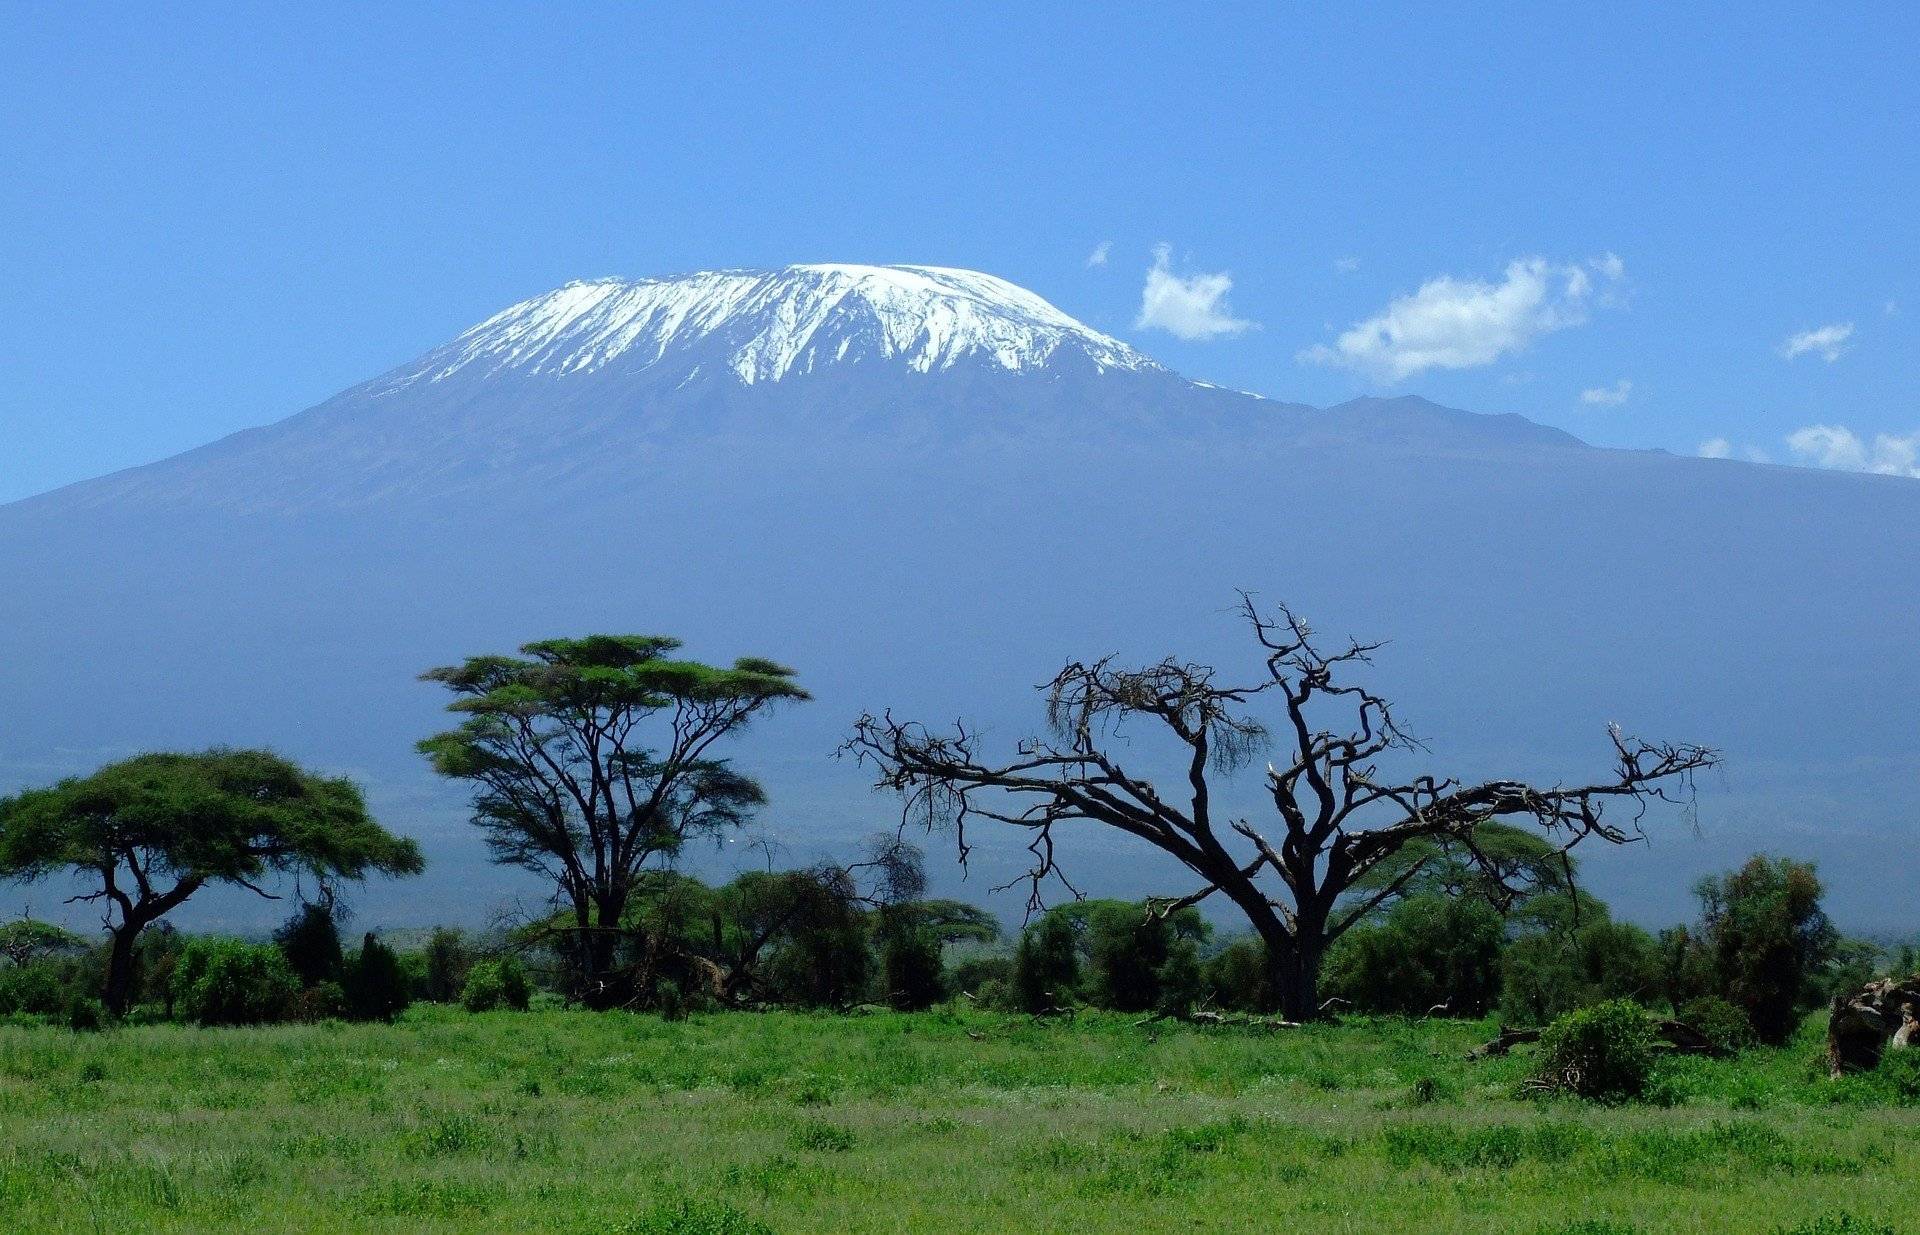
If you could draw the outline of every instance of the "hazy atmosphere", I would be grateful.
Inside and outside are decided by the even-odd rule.
[[[0,1113],[51,1129],[0,1156],[0,1226],[65,1230],[83,1211],[147,1229],[987,1230],[1236,1228],[1286,1215],[1305,1229],[1575,1231],[1877,1232],[1911,1205],[1920,979],[1910,892],[1920,874],[1920,165],[1912,8],[1274,8],[407,5],[247,11],[0,3]],[[189,1083],[211,1118],[164,1168],[83,1137],[82,1111],[125,1108],[165,1140],[160,1094]],[[568,1207],[603,1094],[635,1095],[608,1174]],[[271,1075],[278,1158],[243,1163],[242,1077]],[[1490,1102],[1489,1127],[1461,1132],[1392,1111]],[[712,1161],[653,1135],[684,1097]],[[967,1172],[929,1136],[1001,1147]],[[1059,1126],[1027,1122],[1032,1087],[1053,1084]],[[1542,1198],[1573,1186],[1589,1205],[1563,1226]]]

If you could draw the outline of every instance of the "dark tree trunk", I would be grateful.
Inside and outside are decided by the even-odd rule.
[[[586,925],[587,912],[583,910],[577,915],[583,923],[583,951],[585,963],[582,999],[591,1008],[602,1010],[625,1004],[630,996],[629,983],[617,971],[617,955],[619,939],[619,921],[624,910],[624,895],[596,898],[592,925]]]
[[[103,996],[103,1004],[114,1017],[124,1017],[131,1004],[135,964],[135,942],[144,922],[133,921],[112,929],[110,933],[110,944]]]
[[[1303,945],[1298,943],[1283,951],[1271,953],[1270,974],[1279,1010],[1285,1019],[1302,1022],[1318,1019],[1321,1013],[1318,985],[1324,947],[1317,941]]]

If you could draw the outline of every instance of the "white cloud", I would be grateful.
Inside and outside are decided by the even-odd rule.
[[[1786,359],[1791,360],[1808,353],[1818,354],[1827,363],[1836,362],[1845,351],[1855,328],[1853,322],[1830,324],[1794,334],[1781,344],[1780,353]]]
[[[1755,463],[1770,463],[1770,456],[1764,451],[1749,444],[1737,444],[1724,437],[1715,437],[1702,442],[1697,449],[1698,457],[1716,459],[1736,458]]]
[[[1090,268],[1103,267],[1108,264],[1113,242],[1102,240],[1094,249],[1086,259],[1085,265]]]
[[[1627,379],[1622,379],[1609,387],[1590,388],[1582,390],[1579,397],[1582,403],[1590,405],[1611,406],[1623,404],[1628,401],[1632,390],[1632,382]]]
[[[1787,445],[1796,456],[1819,467],[1920,478],[1920,432],[1904,436],[1880,434],[1868,442],[1844,426],[1817,424],[1800,429],[1787,436]]]
[[[1225,272],[1196,274],[1183,278],[1171,272],[1171,246],[1162,243],[1154,248],[1154,261],[1146,276],[1141,305],[1135,324],[1137,328],[1163,330],[1185,340],[1203,340],[1242,333],[1256,327],[1257,323],[1233,317],[1226,298],[1232,287],[1231,276]]]
[[[1461,369],[1483,366],[1522,350],[1540,335],[1584,323],[1593,285],[1589,265],[1611,284],[1624,277],[1624,263],[1611,253],[1586,264],[1555,264],[1537,256],[1510,262],[1500,283],[1442,276],[1427,281],[1415,293],[1394,298],[1382,312],[1349,328],[1330,345],[1315,345],[1297,354],[1300,361],[1345,366],[1397,382],[1432,368]]]
[[[1344,274],[1356,272],[1361,267],[1361,260],[1357,257],[1349,256],[1336,259],[1333,264],[1336,272]]]

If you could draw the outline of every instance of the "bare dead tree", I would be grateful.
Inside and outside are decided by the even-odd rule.
[[[1428,775],[1399,778],[1381,773],[1381,757],[1420,749],[1398,725],[1387,699],[1348,679],[1381,645],[1358,643],[1325,652],[1306,623],[1284,606],[1268,617],[1244,594],[1241,609],[1262,652],[1264,674],[1246,685],[1223,684],[1210,667],[1171,659],[1140,669],[1117,668],[1110,659],[1068,665],[1045,687],[1050,736],[1022,741],[1009,761],[988,761],[965,724],[943,733],[884,714],[861,716],[845,749],[878,770],[878,785],[903,796],[902,827],[950,828],[963,867],[973,844],[969,825],[980,819],[1022,829],[1034,862],[1024,876],[1035,909],[1049,878],[1079,895],[1056,862],[1056,829],[1084,822],[1116,829],[1166,853],[1200,880],[1192,891],[1151,900],[1152,913],[1166,915],[1220,895],[1237,906],[1265,944],[1270,974],[1282,1013],[1297,1021],[1319,1016],[1318,975],[1328,948],[1342,933],[1403,889],[1425,865],[1410,861],[1389,880],[1356,889],[1371,871],[1421,841],[1466,853],[1498,900],[1520,895],[1513,872],[1479,852],[1475,833],[1489,822],[1522,821],[1540,826],[1563,853],[1590,837],[1616,845],[1642,838],[1641,820],[1650,802],[1679,800],[1691,790],[1693,773],[1718,761],[1709,748],[1642,742],[1609,729],[1615,762],[1610,776],[1586,785],[1543,787],[1506,779],[1469,784]],[[1186,783],[1170,793],[1121,765],[1107,741],[1133,721],[1147,722],[1176,742]],[[1265,768],[1265,787],[1278,817],[1278,843],[1243,818],[1220,818],[1213,807],[1214,777],[1227,778],[1269,748],[1280,752]],[[1610,802],[1628,807],[1620,820],[1607,817]]]

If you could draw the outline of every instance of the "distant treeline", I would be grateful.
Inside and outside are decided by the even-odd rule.
[[[1000,1012],[1058,1016],[1081,1006],[1180,1018],[1208,1010],[1267,1013],[1276,1007],[1257,937],[1222,936],[1193,909],[1162,915],[1151,902],[1082,899],[1049,909],[1009,935],[986,910],[947,899],[876,900],[843,868],[747,873],[719,887],[666,871],[646,881],[619,930],[615,958],[631,976],[628,1005],[662,1015],[778,1007],[843,1011],[872,1006],[915,1011],[953,1000]],[[1624,998],[1710,1028],[1729,1045],[1785,1041],[1804,1012],[1883,973],[1920,970],[1912,944],[1888,950],[1838,935],[1819,908],[1820,885],[1806,864],[1757,857],[1738,870],[1700,883],[1701,919],[1654,934],[1611,918],[1601,902],[1576,890],[1545,890],[1503,916],[1481,897],[1417,885],[1347,935],[1328,959],[1326,991],[1335,1011],[1475,1018],[1494,1011],[1516,1025],[1542,1025],[1570,1010]],[[413,1002],[458,1003],[475,1012],[566,1006],[579,981],[564,919],[542,919],[473,933],[450,928],[410,933],[412,946],[393,947],[373,934],[343,945],[340,915],[329,903],[301,903],[269,942],[152,929],[137,948],[130,1020],[226,1025],[331,1019],[391,1020]],[[105,1020],[98,996],[108,945],[26,918],[0,926],[0,1016],[92,1028]]]

